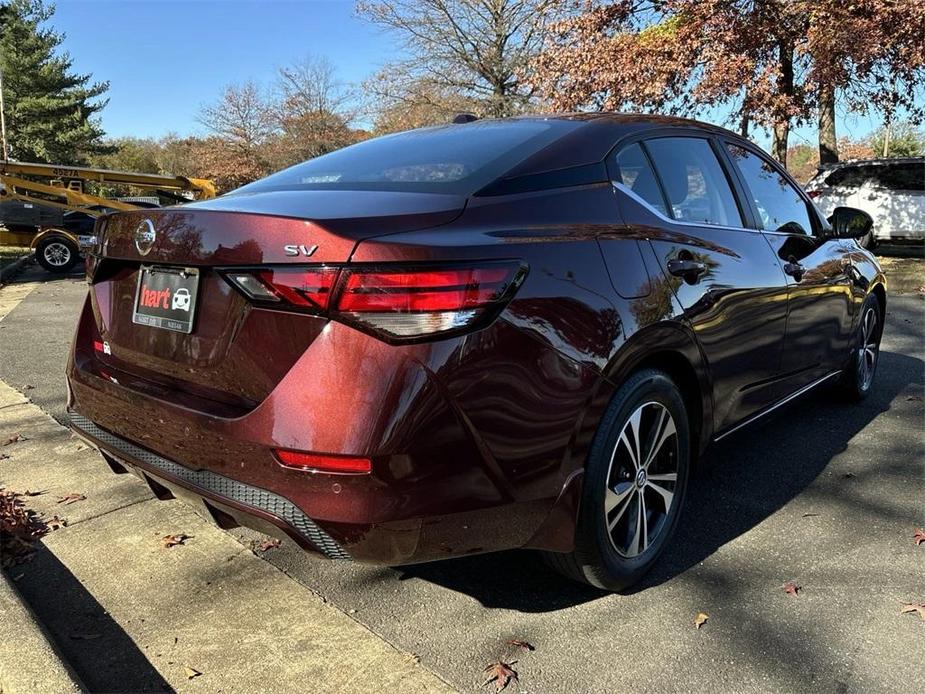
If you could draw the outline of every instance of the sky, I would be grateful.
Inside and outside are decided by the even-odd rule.
[[[107,136],[161,137],[171,131],[183,135],[205,132],[195,118],[202,106],[216,100],[226,86],[252,80],[269,86],[274,80],[279,68],[311,55],[327,57],[336,68],[338,80],[358,84],[399,53],[398,39],[356,16],[353,0],[58,0],[51,26],[67,35],[63,46],[74,60],[74,70],[110,82],[109,103],[100,115]],[[840,114],[837,122],[839,135],[859,139],[881,124],[878,118]],[[809,126],[794,130],[789,144],[815,144],[815,128]],[[753,133],[753,138],[764,147],[771,145],[767,133]],[[722,124],[723,113],[714,111],[703,118]]]

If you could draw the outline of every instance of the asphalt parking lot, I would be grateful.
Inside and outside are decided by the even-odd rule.
[[[384,568],[330,563],[305,554],[288,543],[265,554],[266,559],[403,650],[417,654],[423,663],[462,691],[479,691],[484,664],[510,653],[506,639],[528,640],[537,650],[516,655],[520,692],[816,691],[821,692],[886,692],[914,690],[925,674],[921,650],[925,624],[914,615],[899,615],[900,603],[925,601],[925,545],[916,548],[911,535],[925,523],[925,295],[891,296],[875,392],[861,405],[840,404],[829,391],[816,392],[779,414],[715,446],[696,475],[674,550],[632,594],[612,596],[563,581],[529,552],[512,552],[408,567]],[[64,364],[76,316],[86,290],[81,276],[51,279],[33,267],[16,282],[40,282],[0,323],[0,377],[60,420],[65,414]],[[782,590],[788,580],[803,588],[795,598]],[[238,529],[231,532],[245,543],[257,535]],[[701,629],[693,627],[699,611],[710,617]]]

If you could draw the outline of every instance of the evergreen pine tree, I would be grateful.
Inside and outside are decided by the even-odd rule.
[[[88,156],[110,151],[102,141],[103,131],[94,115],[106,106],[107,100],[98,98],[108,90],[108,83],[90,83],[91,76],[72,73],[72,60],[66,52],[58,52],[65,36],[43,25],[54,13],[54,5],[45,6],[41,0],[0,0],[0,71],[3,81],[7,135],[11,158],[23,161],[69,164],[84,164]]]

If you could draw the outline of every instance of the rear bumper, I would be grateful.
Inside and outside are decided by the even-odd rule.
[[[340,560],[351,559],[350,554],[303,512],[288,500],[274,493],[231,479],[208,470],[192,470],[136,445],[102,429],[85,417],[75,412],[70,412],[70,426],[73,431],[98,448],[111,463],[140,467],[144,475],[151,475],[179,485],[201,498],[207,509],[215,502],[228,507],[216,509],[241,523],[263,529],[263,523],[247,523],[237,511],[271,523],[304,546],[315,550],[330,559]]]

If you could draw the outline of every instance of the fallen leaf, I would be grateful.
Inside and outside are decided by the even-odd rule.
[[[28,497],[32,497],[41,495],[46,493],[46,491],[45,490],[41,490],[35,491],[25,490],[27,491],[23,492],[23,496]]]
[[[528,642],[521,640],[511,639],[506,641],[507,644],[516,648],[520,648],[527,651],[534,651],[535,647]]]
[[[922,620],[925,620],[925,603],[903,603],[901,609],[900,614],[916,612],[918,613]]]
[[[9,455],[5,454],[0,454],[0,460],[10,459],[9,458],[11,457]]]
[[[904,602],[902,608],[899,612],[899,614],[904,614],[908,612],[918,612],[920,617],[925,621],[925,602]]]
[[[506,688],[511,680],[518,681],[518,673],[511,668],[517,661],[506,663],[502,661],[498,661],[487,666],[484,670],[484,674],[488,677],[482,686],[484,686],[492,682],[495,682],[495,691],[499,692]]]
[[[177,534],[172,534],[166,535],[161,538],[161,543],[164,548],[169,548],[178,545],[184,545],[186,540],[190,539],[193,537],[182,533]]]
[[[695,626],[698,630],[708,621],[709,617],[706,613],[699,612],[696,617],[694,622]]]
[[[843,479],[851,479],[856,477],[857,476],[853,473],[849,472],[850,473],[844,473],[842,476]]]
[[[783,585],[783,589],[785,593],[795,596],[799,596],[799,591],[803,588],[792,581],[789,581]]]
[[[269,538],[263,540],[256,544],[255,549],[261,551],[267,551],[267,550],[279,547],[281,544],[281,540],[274,538]]]
[[[49,529],[56,530],[67,526],[67,520],[56,515],[46,522]]]
[[[30,390],[35,388],[35,386],[31,384],[25,384],[22,389],[23,390]]]
[[[918,546],[925,542],[925,530],[921,529],[922,528],[917,528],[914,533],[913,538],[916,546]]]
[[[908,401],[922,401],[924,397],[915,395],[914,396],[910,396],[905,399]]]
[[[83,494],[77,493],[71,493],[65,496],[57,498],[57,503],[67,505],[80,501],[87,499]]]
[[[203,673],[185,664],[184,669],[184,673],[188,680],[190,680],[203,674]]]
[[[812,517],[816,517],[820,515],[821,514],[815,513],[805,513],[801,515],[804,518]]]
[[[9,436],[5,442],[4,441],[3,447],[17,442],[23,441],[28,439],[20,433],[17,432]]]

